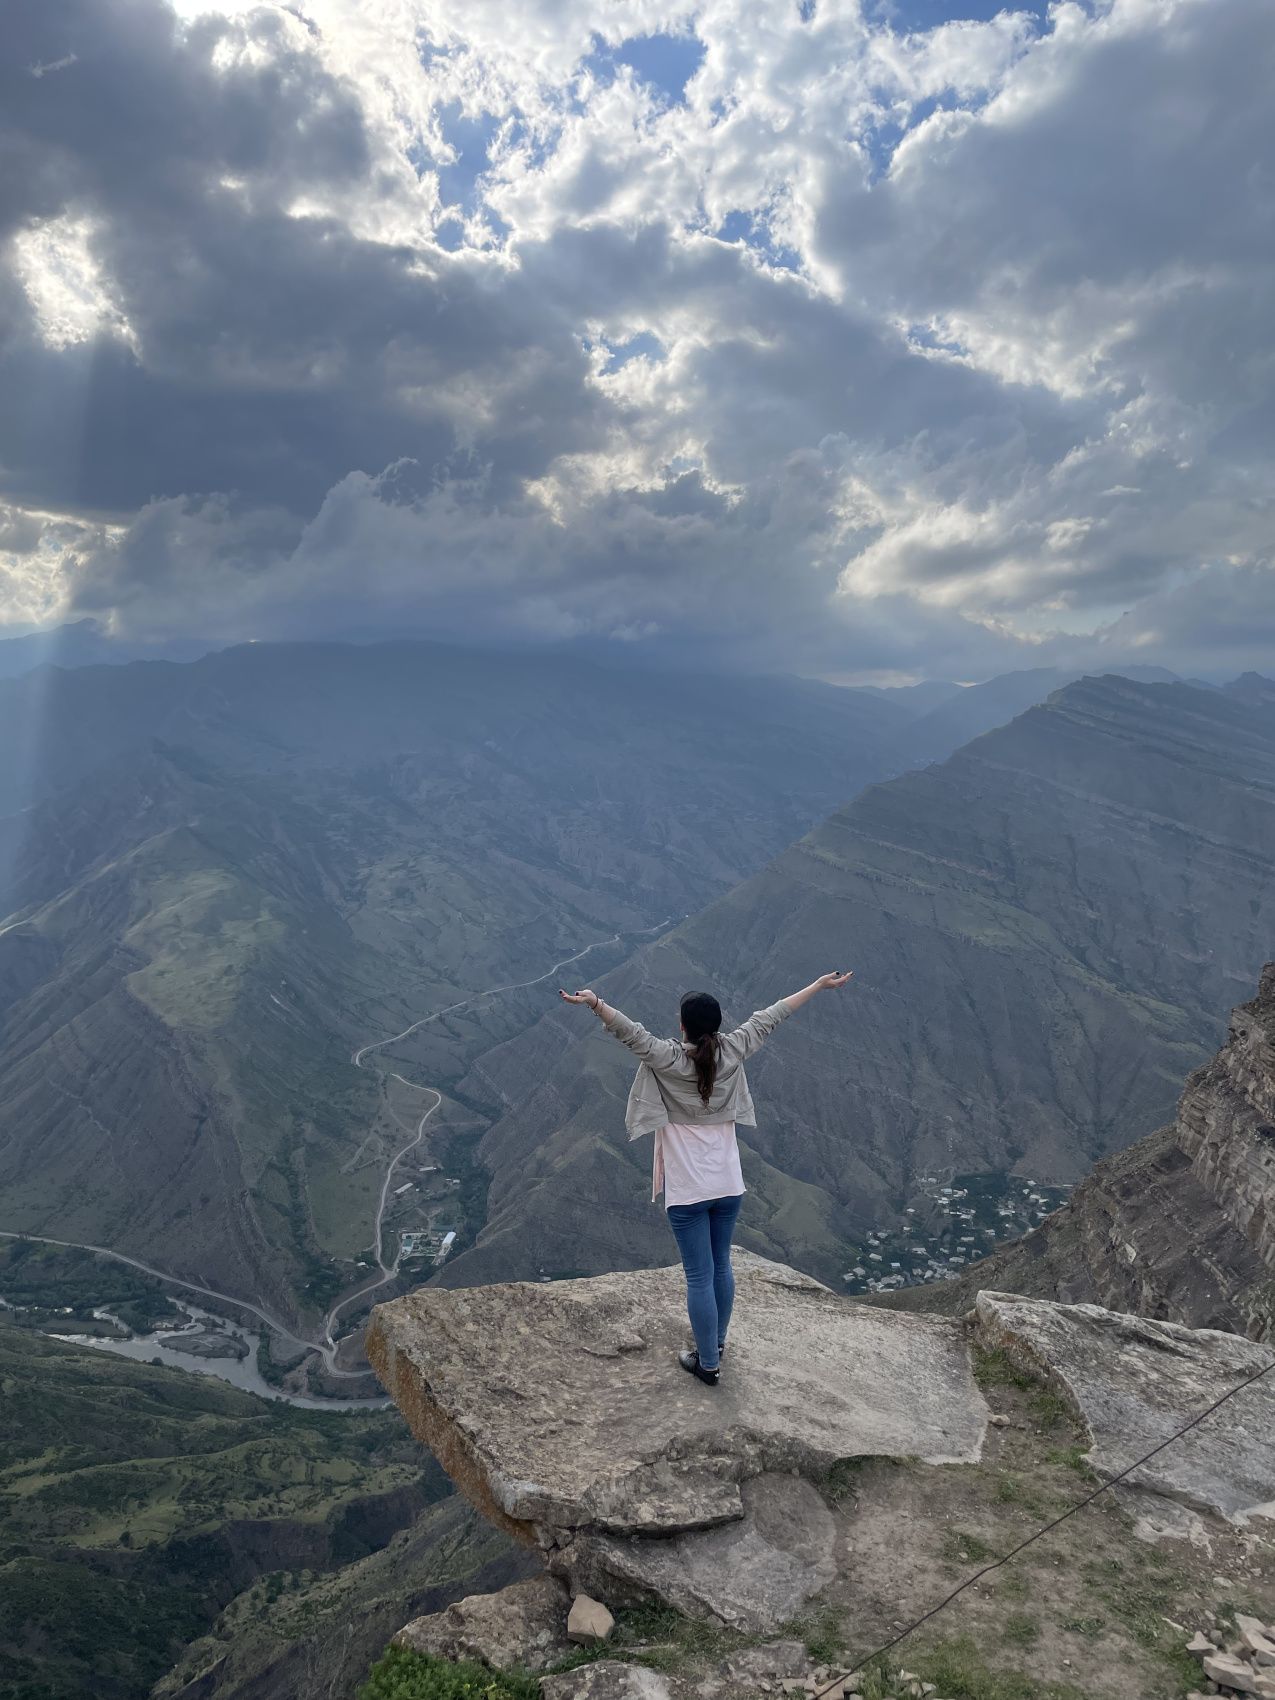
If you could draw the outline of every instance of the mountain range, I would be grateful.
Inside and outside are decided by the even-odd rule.
[[[0,754],[0,1228],[113,1248],[291,1319],[315,1316],[377,1256],[375,1220],[389,1156],[406,1142],[435,1086],[446,1094],[478,1051],[533,1020],[538,993],[487,990],[536,979],[560,960],[587,951],[591,971],[620,959],[634,938],[728,890],[843,798],[890,768],[900,714],[870,695],[792,680],[697,680],[573,662],[408,645],[240,647],[192,662],[39,670],[0,684],[0,720],[13,731]],[[450,1006],[417,1037],[410,1070],[388,1050],[356,1068],[353,1053]],[[474,1131],[473,1110],[448,1098],[432,1125],[441,1140]]]
[[[924,1206],[926,1179],[966,1171],[1068,1182],[1169,1118],[1182,1077],[1216,1046],[1225,1011],[1253,981],[1268,950],[1275,896],[1275,709],[1252,685],[1222,690],[1104,678],[1074,682],[1006,726],[976,739],[943,763],[868,788],[754,876],[636,953],[598,985],[607,998],[654,1029],[674,1030],[681,991],[711,986],[733,1021],[828,969],[855,969],[849,988],[822,996],[780,1029],[752,1066],[761,1126],[744,1131],[746,1198],[741,1243],[838,1282],[873,1226]],[[632,1059],[579,1010],[550,1007],[537,1025],[482,1057],[460,1089],[504,1108],[478,1148],[491,1179],[487,1224],[474,1247],[443,1272],[447,1282],[593,1271],[667,1256],[666,1231],[643,1186],[650,1151],[623,1142],[622,1110]]]
[[[85,618],[52,628],[33,631],[19,636],[0,639],[0,679],[15,678],[40,665],[55,665],[62,668],[76,668],[89,665],[120,665],[137,660],[193,660],[217,646],[188,638],[155,643],[112,636],[96,620]]]
[[[905,739],[944,707],[789,679],[705,678],[594,661],[408,644],[240,646],[190,662],[38,669],[0,684],[0,716],[16,731],[0,752],[0,1228],[111,1249],[260,1308],[309,1339],[339,1296],[378,1280],[404,1227],[456,1228],[446,1282],[588,1270],[667,1255],[660,1217],[643,1202],[642,1154],[620,1138],[627,1056],[547,1002],[560,975],[595,980],[649,1023],[671,1025],[681,989],[707,983],[739,1014],[833,965],[857,968],[845,1001],[804,1012],[757,1063],[766,1114],[750,1145],[745,1236],[759,1249],[838,1278],[871,1223],[902,1212],[928,1172],[1020,1170],[1066,1181],[1166,1118],[1178,1080],[1215,1042],[1219,1016],[1257,969],[1268,918],[1275,707],[1265,680],[1225,688],[1083,679],[927,770],[899,772]],[[961,690],[960,705],[1034,695],[1047,678]],[[392,1167],[429,1109],[429,1140],[403,1172]]]

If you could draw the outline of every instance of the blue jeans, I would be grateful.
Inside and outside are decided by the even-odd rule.
[[[731,1263],[731,1241],[742,1202],[742,1194],[684,1205],[669,1206],[666,1213],[679,1248],[686,1278],[688,1313],[702,1368],[718,1368],[720,1347],[724,1345],[733,1306],[735,1286]]]

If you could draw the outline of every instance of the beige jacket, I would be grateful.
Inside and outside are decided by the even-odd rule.
[[[616,1009],[604,1025],[641,1060],[628,1097],[625,1120],[630,1139],[657,1132],[670,1121],[700,1125],[731,1122],[755,1127],[756,1116],[743,1064],[791,1011],[787,1000],[783,999],[751,1015],[743,1024],[720,1037],[719,1066],[708,1106],[699,1096],[694,1065],[682,1040],[658,1038]]]

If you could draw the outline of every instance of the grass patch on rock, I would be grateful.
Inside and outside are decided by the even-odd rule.
[[[943,1556],[948,1562],[984,1564],[993,1560],[999,1556],[993,1547],[977,1535],[958,1528],[950,1528],[944,1533],[942,1549]]]
[[[908,1668],[914,1670],[924,1681],[933,1682],[945,1700],[1087,1700],[1086,1692],[1071,1683],[1043,1681],[1020,1672],[996,1670],[986,1662],[979,1648],[971,1637],[963,1636],[937,1643],[932,1649],[909,1660]],[[865,1689],[865,1700],[872,1700]]]
[[[450,1661],[403,1648],[391,1647],[372,1669],[358,1691],[358,1700],[539,1700],[539,1682],[533,1677],[515,1672],[498,1672],[473,1661]]]
[[[619,1659],[670,1674],[724,1658],[732,1653],[768,1639],[761,1635],[750,1635],[684,1615],[672,1608],[655,1602],[616,1609],[614,1630],[606,1643],[577,1647],[552,1667],[556,1675],[600,1660]]]

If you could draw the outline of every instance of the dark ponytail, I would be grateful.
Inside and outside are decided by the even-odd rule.
[[[722,1014],[718,1000],[709,993],[688,993],[681,1002],[680,1017],[686,1037],[688,1052],[695,1067],[699,1095],[706,1107],[709,1103],[717,1075],[720,1030]]]

